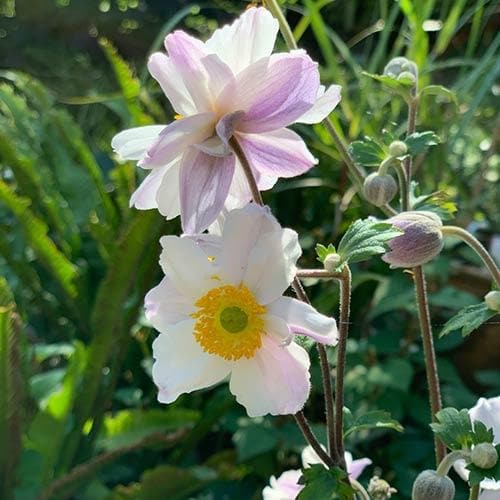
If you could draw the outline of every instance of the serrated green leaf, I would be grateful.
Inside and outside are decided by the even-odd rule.
[[[335,499],[346,500],[352,500],[355,491],[350,484],[346,473],[339,468],[326,469],[322,464],[315,464],[304,470],[300,483],[305,485],[298,495],[297,500],[316,500],[320,499],[325,500]]]
[[[490,310],[484,302],[468,306],[460,310],[457,314],[447,321],[439,336],[442,337],[456,330],[461,330],[462,337],[465,337],[478,328],[482,324],[497,314],[497,312]]]
[[[495,481],[500,481],[500,458],[494,467],[487,469],[482,469],[471,463],[466,466],[466,467],[470,472],[468,481],[471,486],[479,485],[484,479],[491,479]],[[495,448],[499,457],[500,457],[500,444],[496,444]]]
[[[441,85],[429,85],[421,89],[420,95],[433,95],[441,97],[448,102],[452,102],[457,104],[457,99],[455,93],[449,89]]]
[[[474,433],[473,438],[473,444],[486,443],[493,443],[494,437],[493,428],[488,429],[484,423],[480,421],[474,421],[473,424]]]
[[[378,167],[387,155],[387,149],[370,137],[365,136],[363,140],[354,141],[350,144],[348,149],[350,154],[358,165],[368,167]]]
[[[450,220],[454,218],[454,215],[457,210],[456,204],[451,200],[449,195],[443,191],[437,191],[430,194],[418,196],[415,194],[418,189],[418,184],[412,181],[410,195],[410,203],[414,210],[423,211],[430,211],[437,214],[442,220]]]
[[[319,262],[324,262],[324,261],[328,255],[336,253],[335,247],[330,243],[327,248],[321,244],[317,244],[315,248],[317,256],[317,260],[321,261]]]
[[[390,413],[382,410],[376,410],[370,411],[362,415],[355,419],[352,416],[349,410],[347,410],[351,416],[345,419],[344,432],[344,437],[346,437],[353,433],[363,430],[378,428],[386,428],[395,430],[402,433],[404,429],[402,425],[391,417]]]
[[[348,262],[359,262],[365,260],[374,255],[380,254],[387,251],[387,243],[392,239],[401,235],[402,231],[396,228],[389,223],[368,219],[355,221],[348,229],[339,243],[337,252],[341,258],[341,265]]]
[[[408,153],[413,156],[423,153],[426,149],[430,147],[438,144],[441,142],[439,137],[432,131],[426,131],[422,132],[416,132],[403,139],[408,148]]]
[[[466,448],[472,444],[473,440],[473,432],[471,420],[467,409],[458,410],[454,408],[445,408],[436,414],[437,422],[430,425],[435,434],[452,450]]]
[[[415,80],[409,77],[407,78],[404,76],[398,79],[388,75],[384,75],[374,74],[366,72],[362,72],[363,75],[368,77],[381,83],[385,86],[393,91],[405,99],[407,99],[410,97],[412,88],[415,84]]]

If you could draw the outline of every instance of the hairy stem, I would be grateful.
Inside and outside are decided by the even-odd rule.
[[[292,31],[287,21],[285,16],[282,11],[281,8],[276,0],[263,0],[263,2],[268,9],[278,21],[280,31],[289,50],[296,50],[298,47],[296,42]]]
[[[500,287],[500,270],[493,259],[483,245],[470,233],[461,227],[455,226],[443,226],[442,231],[443,235],[455,236],[464,242],[475,251],[478,256],[479,256],[490,273],[494,282]]]
[[[347,342],[349,326],[351,290],[351,273],[349,268],[346,264],[342,271],[343,276],[340,281],[340,300],[339,323],[339,337],[337,347],[337,356],[336,377],[335,392],[336,396],[335,407],[336,418],[335,423],[335,440],[337,448],[337,454],[344,465],[343,425],[344,387]]]
[[[442,409],[439,379],[435,354],[429,309],[427,296],[425,276],[422,267],[420,266],[413,269],[413,274],[420,327],[424,351],[427,381],[428,385],[432,420],[435,421],[435,414]],[[444,458],[446,451],[443,443],[434,435],[436,459],[436,464],[439,464]]]
[[[417,111],[418,105],[418,97],[412,97],[408,105],[407,133],[407,136],[413,134],[416,130]],[[406,174],[407,181],[410,182],[412,177],[412,158],[409,154],[404,161],[404,166]]]
[[[316,344],[318,350],[324,391],[326,420],[328,437],[328,446],[329,452],[335,458],[335,462],[337,462],[333,430],[334,424],[334,409],[333,392],[331,380],[330,369],[328,362],[326,349],[321,343]],[[250,163],[234,135],[229,142],[231,147],[241,164],[251,191],[255,203],[263,206],[263,200],[259,190]],[[295,276],[292,286],[298,298],[303,302],[310,303],[310,301],[298,278]],[[323,453],[328,456],[324,451]],[[304,431],[301,426],[301,430]]]
[[[300,411],[294,415],[296,422],[303,434],[306,440],[311,446],[322,461],[329,467],[336,466],[333,460],[328,454],[321,446],[308,423],[302,411]]]
[[[465,450],[455,450],[445,456],[441,461],[438,466],[436,471],[438,475],[443,477],[447,475],[450,469],[455,462],[456,461],[462,459],[466,459],[470,457],[470,453]]]

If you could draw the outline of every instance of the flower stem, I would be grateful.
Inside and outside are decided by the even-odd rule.
[[[435,414],[442,409],[439,379],[435,354],[427,295],[425,276],[422,267],[420,266],[413,269],[413,273],[419,319],[424,351],[427,381],[428,385],[432,420],[435,421]],[[446,453],[444,445],[435,435],[434,437],[436,460],[436,464],[439,464],[443,459]]]
[[[325,402],[325,407],[328,438],[329,452],[334,457],[334,461],[330,456],[330,460],[333,464],[338,461],[334,439],[333,429],[334,425],[334,410],[333,391],[332,387],[329,363],[328,362],[326,349],[321,343],[316,344],[318,350],[322,377]],[[255,203],[263,206],[263,200],[250,164],[244,152],[240,146],[234,135],[229,141],[230,145],[242,166]],[[310,301],[298,278],[295,276],[292,286],[298,298],[303,302],[310,303]],[[321,449],[324,454],[329,455]],[[300,428],[304,433],[304,428]],[[305,417],[302,415],[305,422]]]
[[[370,500],[370,497],[366,490],[361,483],[359,483],[356,479],[350,478],[349,479],[351,484],[359,495],[363,500]]]
[[[443,477],[447,475],[454,462],[460,459],[464,459],[470,456],[469,452],[465,450],[455,450],[448,454],[442,459],[437,468],[436,472],[438,475]]]
[[[478,500],[479,496],[480,489],[480,485],[473,485],[475,486],[471,486],[470,490],[469,499],[470,500]]]
[[[489,271],[495,283],[500,287],[500,270],[493,259],[483,245],[470,233],[461,227],[455,226],[443,226],[442,231],[443,235],[447,235],[454,236],[460,239],[473,249],[483,262]]]
[[[337,454],[343,465],[344,463],[343,425],[344,387],[344,383],[346,359],[346,352],[350,313],[351,287],[352,282],[351,273],[349,268],[346,264],[342,271],[343,276],[340,281],[340,300],[339,323],[339,338],[337,346],[337,357],[336,376],[335,393],[336,397],[335,404],[335,412],[336,416],[334,432],[335,432],[335,441],[337,448]]]
[[[326,452],[321,446],[308,423],[302,411],[300,411],[294,415],[296,422],[303,434],[306,440],[311,446],[322,461],[329,467],[336,466],[332,458]]]
[[[418,97],[415,96],[411,98],[408,104],[407,134],[408,136],[416,132],[416,128],[417,113],[418,103]],[[405,172],[408,182],[412,179],[412,158],[409,154],[404,161]]]
[[[332,272],[322,269],[299,269],[295,275],[299,278],[312,278],[335,279],[341,279],[344,273],[340,272]]]
[[[280,31],[289,50],[296,50],[298,47],[292,31],[277,1],[275,0],[264,0],[263,2],[268,9],[278,21]]]

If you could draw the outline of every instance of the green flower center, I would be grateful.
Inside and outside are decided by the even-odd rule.
[[[237,306],[233,306],[224,308],[221,313],[219,319],[221,326],[227,331],[231,333],[240,333],[247,327],[248,323],[248,316],[246,312]]]

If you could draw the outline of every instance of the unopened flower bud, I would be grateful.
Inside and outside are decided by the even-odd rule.
[[[397,193],[398,189],[397,183],[391,175],[381,175],[376,172],[366,177],[363,187],[364,197],[370,202],[376,206],[381,206],[391,201]]]
[[[404,57],[398,57],[391,59],[384,69],[384,75],[390,76],[394,78],[398,78],[401,73],[406,72],[412,74],[415,80],[418,76],[418,70],[417,65],[413,62]]]
[[[402,156],[406,154],[408,150],[407,145],[402,141],[397,140],[399,141],[393,141],[389,146],[389,154],[393,157],[398,157]]]
[[[326,257],[323,263],[324,267],[325,270],[329,272],[335,272],[339,265],[341,261],[341,258],[339,254],[335,253],[331,253],[326,256]]]
[[[453,481],[447,476],[439,476],[435,470],[425,470],[418,475],[413,485],[412,492],[412,500],[453,500],[455,493],[455,487]]]
[[[382,479],[377,476],[373,476],[370,480],[367,491],[373,500],[387,500],[391,498],[393,494],[397,493],[397,490],[391,486],[388,482]]]
[[[407,71],[403,71],[397,76],[397,80],[400,81],[407,81],[413,83],[417,82],[416,81],[416,77],[411,72]]]
[[[397,215],[391,218],[386,221],[405,232],[403,234],[394,238],[387,243],[391,251],[382,256],[383,260],[390,264],[391,268],[406,268],[417,267],[430,261],[439,254],[443,246],[443,239],[441,231],[442,223],[440,219],[436,214],[426,211],[408,211]]]
[[[488,308],[494,311],[500,312],[500,291],[490,291],[484,298],[484,302],[485,302]]]
[[[473,448],[471,452],[471,462],[478,467],[484,469],[489,469],[495,466],[498,460],[498,454],[495,446],[490,443],[480,443]]]

